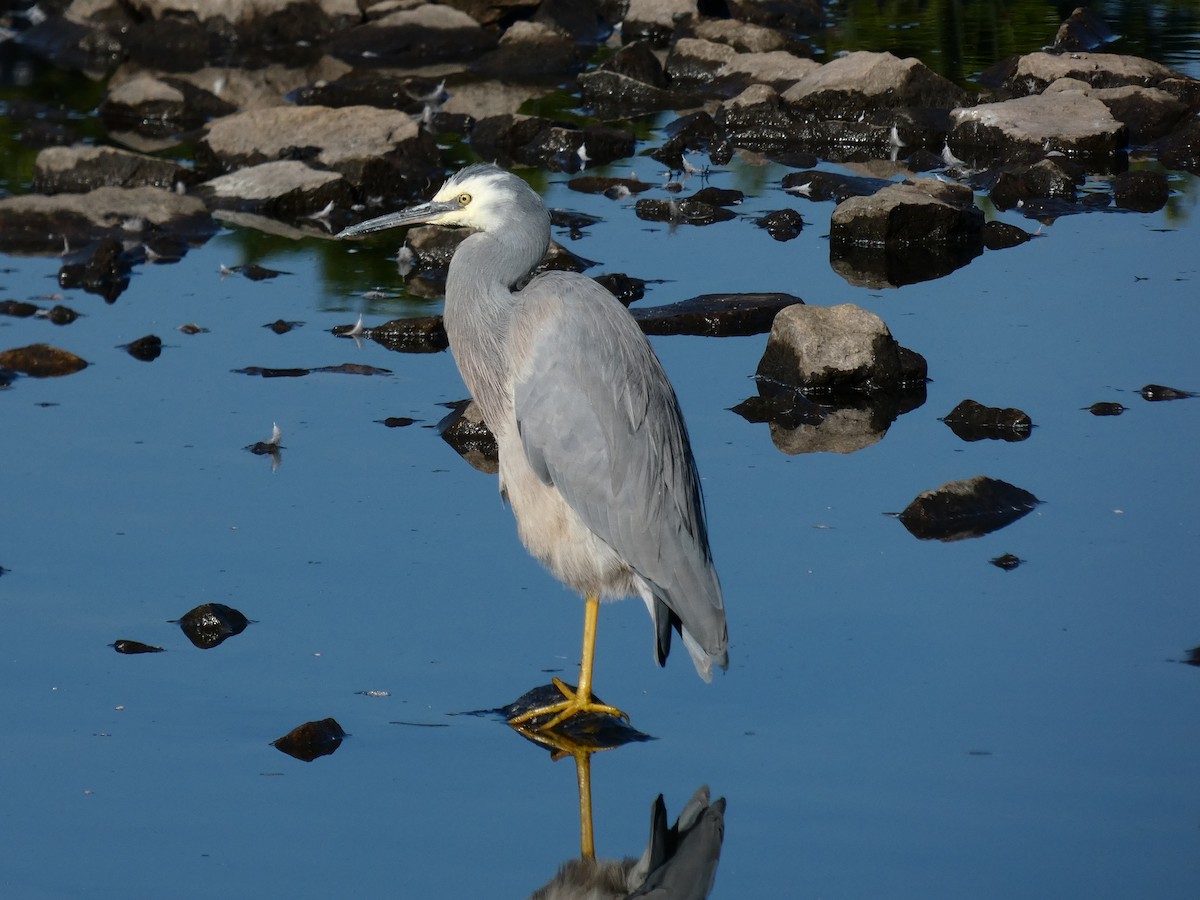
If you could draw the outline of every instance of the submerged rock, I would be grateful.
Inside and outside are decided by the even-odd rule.
[[[75,373],[87,367],[89,363],[72,353],[46,344],[38,343],[23,347],[0,351],[0,369],[6,369],[33,377],[56,377]]]
[[[1126,411],[1126,407],[1119,403],[1115,402],[1096,402],[1086,409],[1095,416],[1101,417],[1108,416],[1117,416]]]
[[[1166,401],[1193,398],[1198,395],[1194,392],[1178,389],[1156,384],[1147,384],[1141,388],[1139,392],[1144,399],[1150,401]]]
[[[133,655],[147,653],[155,653],[164,652],[164,648],[159,646],[149,645],[138,641],[126,639],[119,639],[112,644],[115,651],[122,654]]]
[[[1005,571],[1011,571],[1017,568],[1023,561],[1018,557],[1010,553],[1005,553],[988,561],[993,565]]]
[[[907,530],[920,540],[953,541],[981,536],[1007,526],[1030,512],[1041,501],[1031,493],[1001,480],[979,475],[969,479],[947,483],[936,489],[920,493],[898,517]]]
[[[200,649],[211,649],[245,630],[251,622],[239,611],[221,603],[207,603],[194,608],[177,621],[181,629],[191,642]]]
[[[334,753],[340,746],[347,734],[334,718],[326,718],[322,720],[307,722],[295,728],[287,734],[272,742],[272,746],[284,753],[305,762],[310,762],[320,757]]]
[[[873,392],[898,390],[907,384],[922,382],[927,378],[927,364],[920,355],[901,347],[878,316],[853,304],[830,307],[798,305],[783,309],[775,316],[767,346],[755,372],[758,378],[809,390]]]
[[[645,334],[661,335],[680,334],[715,336],[753,335],[769,331],[778,311],[804,302],[794,295],[782,293],[738,293],[734,294],[706,294],[665,306],[631,309],[632,314]]]
[[[130,356],[141,361],[150,362],[156,359],[161,355],[162,347],[162,339],[154,335],[147,335],[124,346]]]
[[[985,406],[970,398],[961,402],[941,420],[961,439],[970,442],[986,439],[998,439],[1010,442],[1023,441],[1029,437],[1033,426],[1030,417],[1021,410],[1014,408],[997,408]]]

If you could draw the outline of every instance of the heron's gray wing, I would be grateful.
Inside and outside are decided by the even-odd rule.
[[[657,633],[656,653],[661,664],[669,647],[671,623],[679,627],[701,675],[708,678],[712,664],[727,666],[727,633],[721,593],[710,554],[700,489],[689,441],[673,390],[654,353],[629,313],[606,291],[588,278],[570,273],[548,273],[535,279],[521,292],[510,344],[515,413],[522,444],[533,471],[558,490],[580,519],[653,587]]]

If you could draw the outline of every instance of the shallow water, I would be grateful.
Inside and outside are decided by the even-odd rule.
[[[736,162],[707,182],[748,192],[737,222],[678,230],[636,219],[631,204],[571,193],[553,176],[537,182],[549,204],[604,216],[571,249],[611,270],[657,280],[643,303],[658,305],[713,291],[790,291],[817,305],[855,302],[882,315],[900,342],[929,360],[928,401],[895,422],[881,441],[853,455],[783,455],[767,430],[728,411],[747,396],[766,338],[654,338],[693,433],[730,620],[731,671],[702,685],[680,648],[659,671],[641,603],[609,604],[601,613],[596,690],[658,739],[595,756],[596,849],[601,856],[640,855],[655,795],[664,793],[672,817],[701,783],[730,803],[715,897],[1188,896],[1199,876],[1198,670],[1179,663],[1200,640],[1192,561],[1199,537],[1195,469],[1200,400],[1147,403],[1135,391],[1150,382],[1199,391],[1200,179],[1179,174],[1165,211],[1063,216],[1022,247],[986,254],[946,278],[880,293],[850,286],[829,267],[829,205],[801,201],[779,189],[786,168]],[[492,718],[459,714],[498,706],[576,665],[582,605],[526,556],[491,478],[473,471],[429,429],[464,392],[449,354],[404,355],[330,335],[333,325],[438,311],[440,304],[396,294],[395,233],[365,244],[294,243],[231,227],[175,265],[142,265],[115,304],[72,290],[60,300],[85,315],[70,326],[0,316],[0,349],[46,340],[90,360],[86,371],[60,379],[22,379],[0,394],[3,439],[0,697],[10,730],[3,750],[9,830],[0,847],[0,882],[7,896],[527,896],[578,850],[575,773]],[[1046,501],[1010,527],[973,541],[918,542],[892,517],[921,491],[979,473],[1007,480]],[[964,398],[1026,410],[1037,425],[1028,441],[963,443],[939,420]],[[196,650],[171,621],[203,601],[238,607],[254,624],[214,650]],[[304,764],[269,745],[299,723],[330,716],[352,734],[334,755]],[[52,305],[59,260],[3,257],[0,295]],[[350,362],[391,369],[392,375],[261,379],[232,371],[249,366],[325,366]],[[797,240],[778,244],[751,222],[758,212],[796,207],[808,223]],[[140,363],[118,347],[150,332],[165,339],[161,358]],[[282,465],[245,451],[275,424],[283,431]],[[261,283],[220,272],[251,260],[290,273]],[[164,646],[166,653],[122,657],[107,645],[122,637]],[[641,157],[607,171],[662,181],[658,164]],[[1099,400],[1124,403],[1124,416],[1098,419],[1082,409]],[[1025,561],[1009,573],[987,563],[1007,551]],[[260,327],[280,318],[305,324],[284,336]],[[412,427],[384,428],[386,416],[415,417]],[[211,330],[191,337],[174,330],[189,321]]]

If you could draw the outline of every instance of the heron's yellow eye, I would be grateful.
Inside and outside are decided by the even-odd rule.
[[[458,196],[457,200],[460,205],[465,207],[467,205],[471,202],[472,198],[471,194],[464,192]]]

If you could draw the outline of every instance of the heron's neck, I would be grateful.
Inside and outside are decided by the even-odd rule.
[[[447,280],[444,324],[456,363],[467,387],[480,406],[484,418],[494,430],[506,419],[508,399],[505,378],[508,368],[505,349],[516,302],[511,286],[530,271],[545,253],[546,246],[515,248],[489,234],[477,232],[460,243],[450,263]]]

